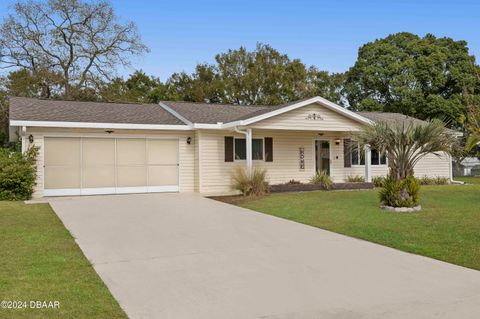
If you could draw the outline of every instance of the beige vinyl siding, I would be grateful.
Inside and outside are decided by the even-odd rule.
[[[194,147],[194,190],[197,192],[201,192],[201,187],[200,182],[201,178],[200,161],[200,153],[201,141],[200,137],[201,131],[197,130],[196,132],[195,130]]]
[[[273,162],[266,162],[262,160],[253,160],[253,166],[267,168],[267,178],[271,184],[285,183],[292,179],[302,182],[307,183],[314,174],[314,139],[324,139],[330,141],[331,175],[334,182],[342,182],[350,175],[364,175],[365,170],[364,166],[356,166],[349,168],[344,168],[343,153],[343,138],[350,135],[344,132],[328,132],[321,136],[314,132],[270,130],[253,130],[253,138],[273,137]],[[231,173],[234,167],[239,165],[246,166],[245,160],[238,160],[231,162],[224,162],[224,136],[233,136],[237,138],[244,138],[244,136],[228,131],[218,131],[210,130],[201,132],[200,151],[201,189],[201,193],[224,193],[231,192]],[[385,175],[387,171],[387,165],[372,166],[372,176]],[[305,160],[305,169],[300,169],[299,152],[300,147],[304,148]],[[335,145],[335,138],[341,138],[340,145]]]
[[[193,192],[195,184],[195,153],[194,136],[195,132],[191,131],[154,131],[132,130],[116,130],[111,134],[107,134],[104,130],[92,129],[70,129],[30,127],[27,130],[27,136],[31,134],[34,136],[34,145],[39,147],[39,155],[37,159],[37,184],[35,187],[33,197],[37,198],[43,196],[44,168],[44,136],[67,137],[98,137],[121,138],[167,138],[178,139],[179,144],[179,184],[180,192]],[[192,142],[189,146],[186,141],[188,137],[192,137]]]
[[[440,157],[433,154],[429,154],[422,158],[417,164],[414,169],[415,177],[422,177],[426,176],[431,177],[444,177],[449,178],[450,176],[451,165],[450,162],[451,161],[450,156],[442,152]]]
[[[343,115],[338,113],[318,104],[314,104],[293,110],[283,114],[267,119],[251,125],[252,128],[263,129],[275,129],[298,130],[325,131],[358,131],[361,127],[362,124],[357,121],[348,118]],[[321,115],[323,120],[307,120],[306,117],[313,113]]]
[[[44,157],[44,139],[42,135],[33,134],[27,130],[28,134],[25,135],[28,136],[31,134],[34,136],[34,142],[31,146],[38,147],[37,165],[36,170],[37,175],[36,178],[36,184],[34,187],[34,191],[32,195],[33,198],[38,198],[43,196],[44,180],[44,166],[43,168],[45,158]],[[26,142],[28,146],[29,144],[28,139]]]

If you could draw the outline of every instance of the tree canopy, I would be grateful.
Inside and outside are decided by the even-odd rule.
[[[147,51],[146,45],[142,44],[134,22],[123,23],[119,22],[110,4],[104,1],[90,2],[79,0],[52,0],[48,1],[22,1],[15,3],[14,12],[10,14],[0,27],[0,68],[11,68],[27,70],[33,79],[42,79],[36,82],[42,87],[41,94],[45,97],[52,97],[52,84],[54,84],[64,98],[72,98],[84,93],[79,91],[93,86],[100,81],[109,79],[113,70],[117,69],[119,65],[129,65],[129,57]]]
[[[337,103],[341,103],[341,75],[318,70],[315,66],[306,67],[299,59],[290,59],[287,54],[282,54],[267,44],[258,43],[254,51],[249,51],[244,47],[215,55],[215,64],[199,64],[191,75],[184,72],[173,74],[166,82],[168,94],[174,99],[182,99],[190,101],[215,102],[245,105],[276,105],[311,96],[320,95]]]
[[[465,41],[456,41],[450,38],[437,38],[429,33],[423,38],[410,33],[397,33],[364,45],[359,49],[358,58],[354,66],[346,74],[345,93],[351,108],[355,110],[398,112],[423,119],[434,118],[441,118],[457,126],[463,124],[465,120],[466,110],[465,93],[478,94],[478,75],[479,69],[475,62],[475,58],[470,55]]]
[[[4,95],[143,103],[156,103],[161,100],[177,100],[244,105],[276,105],[318,95],[355,111],[380,111],[397,112],[423,119],[439,118],[449,123],[450,127],[463,129],[473,142],[479,140],[480,88],[480,67],[469,53],[466,41],[457,41],[447,37],[438,38],[430,34],[422,37],[406,32],[394,34],[365,44],[359,50],[356,63],[346,73],[330,73],[292,58],[267,44],[258,43],[252,51],[242,47],[217,54],[213,63],[199,63],[192,73],[182,72],[174,73],[164,81],[141,70],[134,71],[126,80],[114,73],[118,66],[128,66],[132,55],[141,54],[149,50],[141,41],[134,22],[121,23],[109,3],[102,0],[55,0],[45,1],[17,1],[13,11],[0,26],[0,68],[8,70],[0,79],[0,93]],[[8,114],[7,99],[0,99],[2,115]],[[6,135],[8,120],[0,121],[0,134]]]

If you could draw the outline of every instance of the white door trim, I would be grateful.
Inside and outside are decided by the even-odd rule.
[[[315,147],[316,141],[325,141],[329,142],[329,176],[331,177],[333,172],[332,171],[332,139],[330,138],[315,138],[313,139],[312,156],[312,160],[313,166],[312,171],[313,169],[313,175],[317,174],[316,173],[316,152]]]

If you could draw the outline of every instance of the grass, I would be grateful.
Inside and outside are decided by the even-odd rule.
[[[70,234],[47,204],[26,205],[19,202],[0,202],[0,299],[28,301],[32,300],[47,301],[60,301],[59,309],[0,309],[0,318],[127,318],[125,314],[85,257]]]
[[[480,176],[475,176],[473,177],[456,177],[455,180],[462,181],[469,184],[480,184]]]
[[[236,201],[237,205],[261,212],[377,243],[405,251],[430,257],[471,268],[480,270],[480,178],[467,178],[469,185],[421,186],[421,203],[423,210],[418,213],[390,213],[379,209],[378,190],[344,191],[328,191],[274,194],[252,200]]]

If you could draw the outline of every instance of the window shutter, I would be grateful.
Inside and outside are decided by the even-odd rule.
[[[269,137],[265,137],[264,139],[265,147],[265,161],[268,162],[273,162],[273,138]]]
[[[234,141],[232,136],[225,136],[224,139],[225,142],[224,153],[225,162],[232,162],[234,161],[233,148],[233,143]]]
[[[352,163],[351,162],[351,140],[349,139],[344,139],[344,167],[351,167]]]

